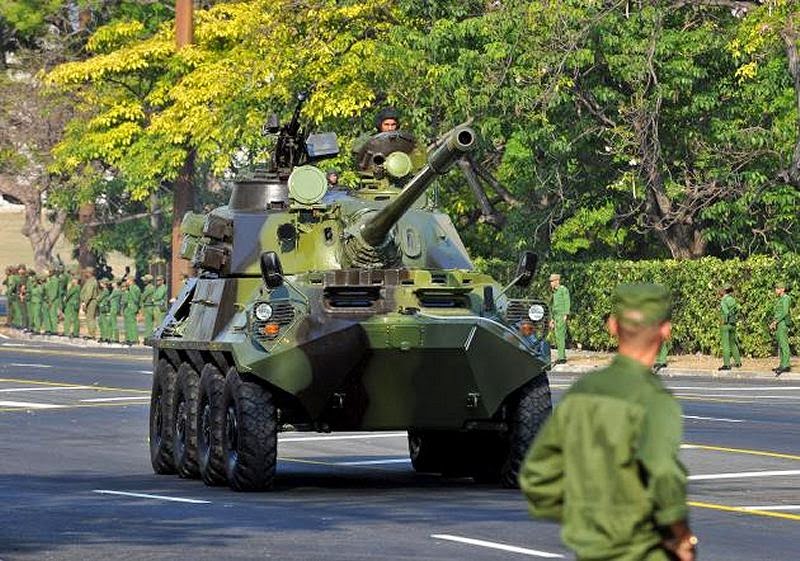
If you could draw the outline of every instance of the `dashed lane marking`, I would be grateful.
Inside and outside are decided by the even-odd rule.
[[[14,401],[0,400],[0,408],[7,408],[15,410],[18,409],[25,409],[29,410],[34,409],[59,409],[63,407],[62,405],[32,402]]]
[[[145,390],[94,385],[90,385],[86,386],[77,384],[70,384],[61,382],[57,382],[37,380],[33,380],[16,378],[0,378],[0,383],[6,382],[11,383],[28,384],[54,387],[58,386],[79,387],[86,387],[93,390],[108,391],[115,391],[131,393],[142,393],[151,394],[150,390]]]
[[[87,390],[94,389],[89,386],[38,386],[36,387],[26,387],[4,388],[0,388],[0,393],[36,392],[41,391],[64,391]]]
[[[800,475],[800,470],[767,470],[763,471],[735,472],[726,473],[708,474],[692,475],[688,476],[688,480],[693,481],[730,479],[751,478],[772,477],[793,476]]]
[[[94,490],[93,493],[104,495],[111,495],[138,498],[160,500],[174,502],[194,504],[209,504],[212,502],[207,500],[193,499],[175,497],[151,494],[129,492],[109,490]]]
[[[671,390],[675,390],[710,391],[763,391],[767,392],[778,391],[793,391],[800,390],[800,386],[761,386],[757,387],[753,386],[737,387],[725,387],[703,386],[666,386]]]
[[[800,400],[800,396],[774,395],[749,395],[745,396],[738,394],[710,394],[704,395],[682,394],[676,394],[676,397],[681,398],[695,398],[699,399],[714,398],[745,398],[748,400],[777,400],[779,399],[792,401],[796,401]]]
[[[10,339],[10,337],[4,334],[0,333],[0,339],[6,339],[6,340]]]
[[[148,375],[153,373],[152,370],[138,370],[137,373],[144,374],[148,374]]]
[[[437,540],[442,540],[491,549],[535,557],[544,558],[566,558],[561,554],[525,548],[502,543],[446,534],[432,534],[430,537]]]
[[[52,365],[37,363],[9,363],[8,366],[15,367],[38,368],[52,368]]]
[[[368,466],[375,465],[398,464],[406,464],[410,463],[410,459],[405,457],[403,458],[395,458],[376,460],[351,461],[339,462],[334,462],[335,465],[344,466]]]
[[[350,440],[385,438],[390,438],[407,437],[407,432],[397,432],[395,433],[375,433],[351,435],[312,436],[308,437],[289,437],[279,438],[279,442],[300,442],[323,441]]]
[[[39,412],[61,412],[84,408],[97,407],[113,407],[136,406],[147,405],[149,402],[137,401],[129,401],[125,402],[103,403],[78,404],[66,405],[59,405],[52,408],[43,409]],[[17,407],[4,407],[0,406],[0,413],[10,413],[30,411],[30,409],[28,409]]]
[[[12,349],[8,349],[9,352],[24,354],[32,354],[58,356],[94,358],[98,359],[115,360],[145,361],[152,362],[152,356],[140,355],[131,355],[104,353],[73,352],[69,349],[59,350],[49,350],[26,348],[15,348],[18,347],[25,347],[25,345],[5,343],[0,345],[0,351],[7,347],[16,347]]]
[[[708,509],[752,515],[784,519],[796,521],[800,521],[800,515],[780,512],[761,510],[751,509],[740,507],[693,501],[689,501],[687,504],[693,507]]]
[[[719,422],[736,423],[743,423],[747,421],[739,419],[720,418],[712,417],[701,416],[687,415],[683,415],[684,419],[696,420],[711,421]]]
[[[144,400],[148,400],[151,398],[148,396],[123,396],[119,397],[97,398],[83,399],[79,400],[83,403],[95,403],[110,402],[125,401]]]
[[[680,447],[684,449],[696,449],[721,452],[760,456],[775,458],[795,460],[800,461],[800,456],[791,454],[768,451],[716,446],[710,445],[686,443]]]

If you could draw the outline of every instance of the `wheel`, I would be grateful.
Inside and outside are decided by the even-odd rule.
[[[226,377],[223,395],[224,427],[222,440],[227,481],[231,488],[237,491],[258,491],[268,489],[272,485],[275,474],[277,458],[277,419],[276,410],[270,392],[262,386],[253,382],[244,380],[234,369]]]
[[[539,376],[518,390],[509,407],[507,422],[509,427],[507,444],[508,450],[506,458],[500,472],[500,481],[504,488],[518,488],[518,473],[532,440],[552,410],[552,400],[548,381],[546,376]]]
[[[466,458],[470,476],[478,483],[497,483],[501,481],[502,471],[509,454],[509,443],[505,435],[493,432],[482,432],[468,435],[464,448],[464,454]]]
[[[225,378],[215,366],[209,364],[204,367],[200,376],[198,398],[197,421],[198,464],[200,475],[205,484],[210,486],[223,485],[227,483],[225,468],[225,457],[222,444],[225,418],[223,402],[223,396],[225,384]]]
[[[443,469],[443,456],[440,444],[440,440],[434,433],[422,431],[408,430],[408,441],[409,453],[412,465],[416,472],[425,473],[441,473]]]
[[[161,359],[158,363],[154,373],[150,404],[149,427],[149,441],[151,461],[154,472],[158,474],[170,474],[175,473],[175,467],[173,459],[174,429],[173,415],[176,380],[176,374],[174,369],[168,361]]]
[[[188,363],[184,363],[178,368],[172,418],[174,423],[174,429],[173,462],[178,475],[183,478],[197,478],[199,474],[197,459],[197,426],[199,377],[195,369]]]

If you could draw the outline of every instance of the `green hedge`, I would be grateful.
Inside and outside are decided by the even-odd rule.
[[[793,302],[792,311],[795,327],[791,336],[792,350],[797,353],[800,348],[800,318],[798,302],[800,291],[800,255],[790,254],[779,259],[765,256],[757,256],[744,260],[722,260],[715,258],[692,260],[635,261],[603,260],[588,262],[563,262],[543,264],[530,288],[525,291],[525,296],[550,296],[547,278],[551,272],[559,272],[572,297],[572,316],[569,328],[572,345],[591,350],[611,350],[613,343],[605,330],[604,319],[610,308],[610,298],[616,285],[625,282],[649,281],[664,284],[672,294],[674,307],[673,322],[673,352],[720,354],[719,333],[719,289],[726,283],[731,283],[742,309],[738,328],[740,347],[745,356],[764,357],[776,354],[776,346],[769,328],[775,296],[774,285],[780,279],[796,289],[790,291]],[[516,264],[499,260],[478,260],[476,265],[502,282],[511,277]]]

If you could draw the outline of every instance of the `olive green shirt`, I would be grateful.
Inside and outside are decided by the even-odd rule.
[[[146,284],[144,288],[141,293],[141,307],[150,307],[154,306],[154,295],[155,287],[151,284]]]
[[[154,302],[158,309],[165,311],[167,310],[167,288],[166,284],[164,284],[155,287],[153,294],[153,298]]]
[[[678,457],[682,433],[681,409],[676,400],[649,369],[635,360],[618,355],[608,367],[586,376],[572,386],[534,441],[520,473],[520,485],[528,500],[532,516],[562,521],[562,538],[567,546],[574,550],[580,560],[615,560],[619,561],[666,560],[657,528],[687,519],[686,491],[687,473]]]
[[[791,304],[789,294],[784,294],[775,301],[773,319],[777,323],[783,323],[786,325],[791,325],[790,310]]]
[[[64,306],[65,311],[67,310],[76,311],[80,308],[80,287],[76,285],[70,285],[67,290],[65,295]]]
[[[553,292],[552,307],[552,315],[554,319],[561,320],[565,316],[570,314],[571,303],[569,290],[565,286],[561,285]]]
[[[141,307],[141,291],[137,285],[133,283],[122,296],[123,308],[123,315],[135,316],[139,311]]]
[[[98,283],[95,277],[89,277],[83,284],[81,288],[80,297],[81,304],[87,306],[92,301],[97,299],[99,288]]]
[[[738,319],[739,305],[735,298],[731,294],[726,294],[721,300],[720,306],[721,318],[723,324],[728,325],[735,325]]]

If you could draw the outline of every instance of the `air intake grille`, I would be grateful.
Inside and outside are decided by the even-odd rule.
[[[276,338],[281,334],[279,332],[271,336],[264,334],[264,328],[267,323],[276,323],[282,327],[289,325],[295,320],[295,310],[289,301],[274,301],[269,303],[273,309],[272,317],[266,321],[261,321],[252,316],[252,329],[257,339],[264,340],[271,340]]]

